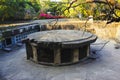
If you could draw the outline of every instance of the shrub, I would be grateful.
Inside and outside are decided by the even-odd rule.
[[[65,18],[62,16],[54,16],[50,14],[47,14],[42,12],[42,13],[39,14],[38,18],[41,19],[54,19],[61,18]]]

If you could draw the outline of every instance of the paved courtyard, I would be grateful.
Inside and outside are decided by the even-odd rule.
[[[115,49],[114,47],[114,43],[115,42],[111,41],[102,49],[102,51],[96,53],[100,56],[96,59],[87,59],[83,61],[82,61],[77,64],[66,66],[55,67],[51,66],[46,66],[38,64],[36,64],[31,61],[26,60],[26,51],[24,46],[18,49],[15,48],[13,51],[9,52],[0,51],[0,80],[120,80],[120,49]],[[101,45],[92,45],[91,48],[94,49],[100,49],[101,47]],[[98,43],[103,41],[99,40],[95,42]]]

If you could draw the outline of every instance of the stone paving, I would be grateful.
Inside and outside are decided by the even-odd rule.
[[[103,49],[102,51],[98,52],[99,56],[97,59],[87,59],[77,64],[66,66],[52,67],[54,66],[47,66],[34,63],[32,61],[26,60],[26,51],[24,46],[21,47],[21,48],[13,50],[14,51],[8,52],[0,51],[0,80],[119,80],[120,78],[120,49],[116,49],[114,48],[114,44],[111,40]],[[94,49],[98,49],[102,46],[95,45],[92,45],[91,48]],[[96,43],[101,41],[98,40]]]

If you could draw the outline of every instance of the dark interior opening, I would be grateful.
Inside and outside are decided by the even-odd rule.
[[[82,59],[86,57],[87,55],[87,50],[88,46],[86,44],[85,46],[81,46],[79,49],[79,59]]]
[[[6,38],[5,41],[7,46],[11,45],[12,43],[12,42],[11,38]]]
[[[29,44],[31,43],[26,43],[26,47],[27,59],[33,58],[33,50],[31,45]]]
[[[73,49],[61,49],[61,63],[71,62],[72,60],[73,53]]]
[[[46,62],[53,63],[54,61],[54,56],[53,52],[54,54],[53,50],[52,50],[48,48],[39,48],[38,55],[38,60],[41,62]]]

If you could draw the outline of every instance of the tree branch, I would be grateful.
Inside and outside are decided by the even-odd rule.
[[[113,6],[115,6],[116,9],[120,9],[120,3],[119,3],[114,0],[86,0],[86,3],[99,3],[108,4],[108,3]]]
[[[69,10],[74,3],[78,1],[76,0],[72,0],[74,1],[71,1],[69,5],[64,11],[68,10],[69,13]]]

